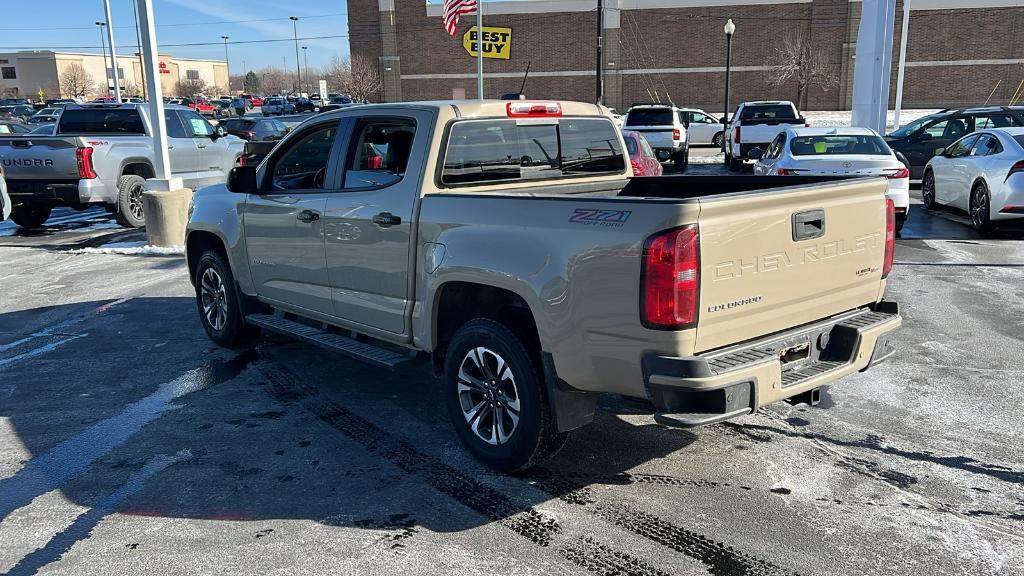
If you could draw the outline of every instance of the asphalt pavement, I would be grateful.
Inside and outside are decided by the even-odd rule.
[[[927,213],[916,204],[898,247],[886,297],[900,302],[905,319],[894,359],[829,387],[819,407],[777,405],[737,420],[692,432],[656,426],[646,405],[612,396],[602,399],[594,425],[576,432],[560,455],[524,477],[499,476],[481,467],[463,451],[449,426],[426,362],[418,360],[391,373],[279,337],[265,337],[252,349],[233,351],[213,346],[201,330],[183,258],[86,253],[83,248],[144,239],[142,232],[117,229],[104,211],[58,211],[46,229],[27,237],[7,223],[0,224],[0,574],[203,574],[595,574],[600,576],[812,574],[886,575],[1024,574],[1024,432],[1020,425],[1024,347],[1024,235],[980,239],[951,213]]]

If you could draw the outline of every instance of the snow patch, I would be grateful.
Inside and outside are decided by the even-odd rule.
[[[111,254],[128,255],[151,256],[173,256],[184,255],[185,251],[184,246],[163,247],[148,245],[141,241],[135,242],[117,242],[104,245],[100,247],[89,247],[69,251],[73,253],[96,254]]]

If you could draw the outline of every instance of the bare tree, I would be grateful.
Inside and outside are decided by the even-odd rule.
[[[371,58],[356,56],[350,59],[333,58],[324,72],[324,76],[331,90],[336,90],[348,94],[356,102],[378,99],[383,84],[377,64]]]
[[[176,92],[179,97],[194,98],[204,93],[207,88],[205,81],[200,78],[190,79],[179,79]]]
[[[769,84],[778,87],[792,81],[796,84],[796,94],[795,103],[800,110],[806,108],[806,100],[810,88],[815,87],[826,91],[839,85],[839,77],[835,65],[829,61],[825,51],[812,45],[804,33],[789,33],[784,38],[780,46],[775,48],[775,54],[769,72]]]
[[[291,90],[294,76],[278,68],[268,67],[257,72],[256,74],[260,79],[259,85],[266,94],[278,94],[282,95],[287,93]]]
[[[82,64],[74,62],[67,66],[58,78],[59,86],[61,97],[68,98],[81,98],[92,94],[96,89],[96,83],[92,76],[88,73]]]

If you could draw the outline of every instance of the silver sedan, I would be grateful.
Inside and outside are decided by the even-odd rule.
[[[988,232],[998,225],[1010,220],[1024,218],[1024,127],[1013,127],[984,130],[972,133],[939,150],[926,167],[922,179],[922,198],[926,208],[944,205],[970,212],[973,227],[980,232]]]

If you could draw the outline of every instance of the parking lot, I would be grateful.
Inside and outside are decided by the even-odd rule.
[[[583,574],[643,576],[661,574],[1024,574],[1024,434],[1019,426],[1024,324],[1024,237],[1015,234],[979,239],[956,213],[926,213],[918,198],[898,246],[887,296],[901,304],[904,321],[893,360],[830,387],[819,407],[777,405],[736,421],[690,432],[655,425],[648,406],[613,396],[602,398],[594,425],[578,431],[558,456],[523,478],[488,472],[464,452],[452,431],[423,359],[391,373],[271,335],[251,349],[233,352],[212,345],[201,330],[183,258],[95,253],[99,247],[142,241],[145,233],[117,228],[103,210],[57,210],[44,230],[23,236],[9,223],[0,224],[0,524],[0,572],[11,574],[293,574],[300,563],[302,574]],[[722,164],[693,165],[694,173],[722,173]]]

